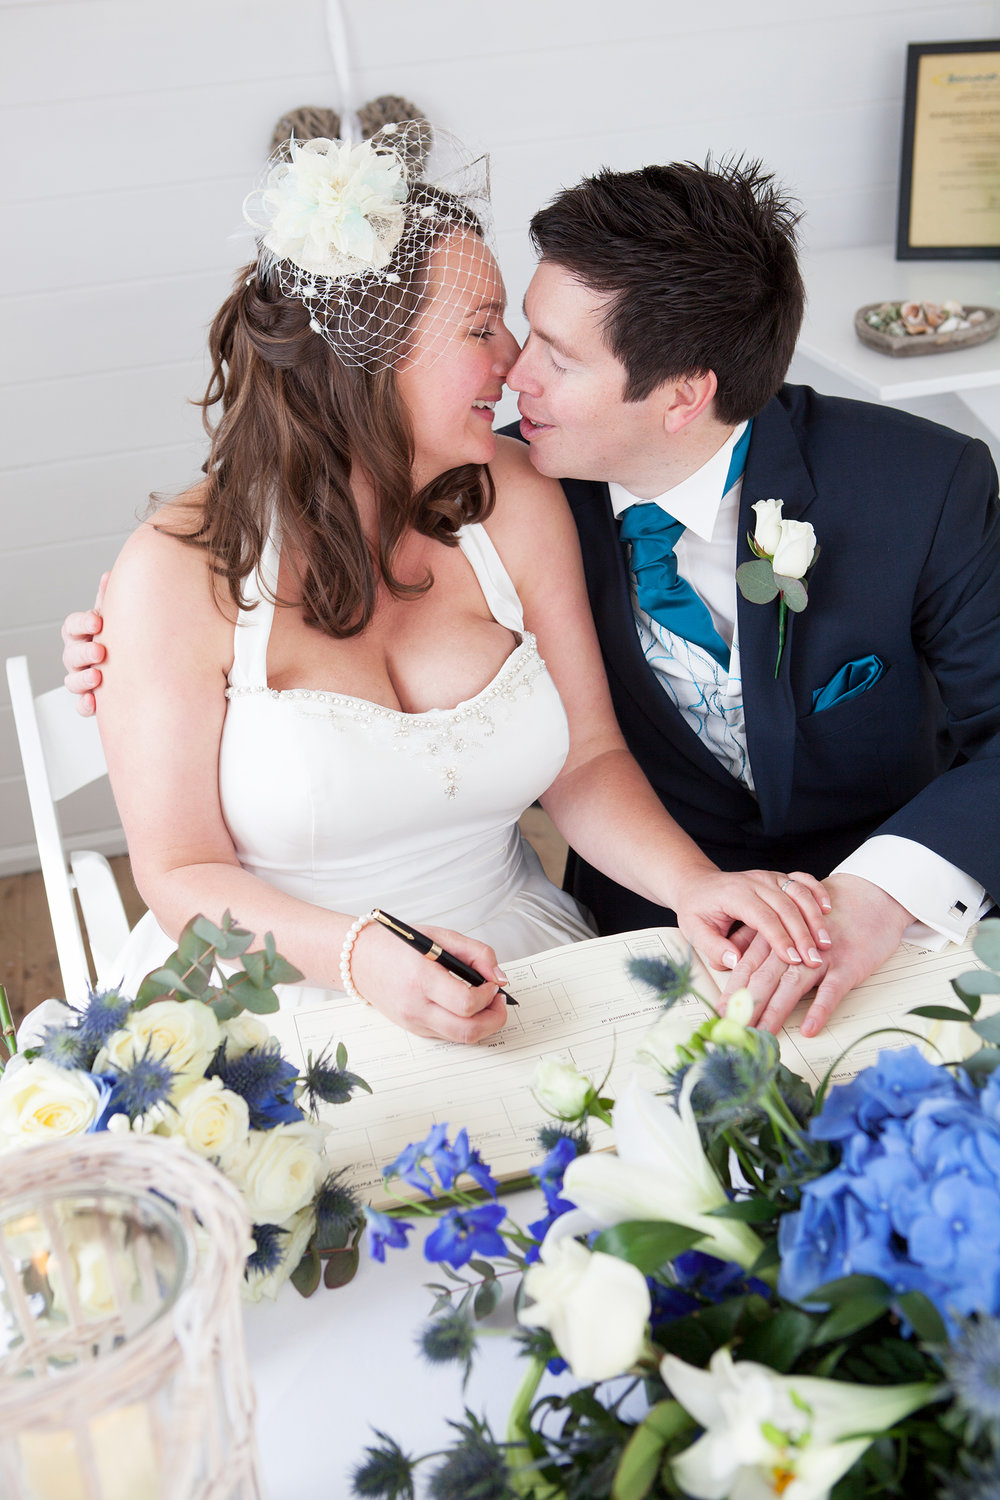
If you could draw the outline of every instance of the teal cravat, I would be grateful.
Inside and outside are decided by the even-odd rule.
[[[674,546],[686,527],[657,504],[648,502],[628,507],[621,519],[621,538],[630,544],[630,566],[635,578],[639,605],[648,615],[673,633],[703,648],[728,670],[731,652],[714,626],[709,610],[691,585],[678,574]],[[724,496],[744,471],[752,427],[751,421],[733,451],[723,490]]]

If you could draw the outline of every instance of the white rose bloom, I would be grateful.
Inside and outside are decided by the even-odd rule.
[[[240,1095],[224,1087],[220,1078],[204,1079],[186,1093],[177,1106],[176,1124],[171,1133],[181,1138],[190,1149],[202,1157],[219,1160],[223,1166],[236,1149],[245,1144],[250,1131],[248,1106]]]
[[[676,1019],[668,1013],[660,1017],[641,1038],[636,1050],[636,1059],[641,1062],[647,1062],[667,1073],[674,1071],[683,1061],[679,1056],[677,1039],[678,1031]]]
[[[254,1048],[263,1046],[271,1040],[272,1034],[264,1023],[252,1013],[243,1012],[235,1017],[220,1024],[221,1037],[226,1043],[226,1055],[229,1060],[238,1059]]]
[[[772,563],[775,574],[794,579],[802,578],[811,564],[816,546],[815,532],[811,524],[792,520],[782,520],[778,545],[775,549]]]
[[[245,1277],[241,1284],[241,1294],[244,1301],[255,1303],[266,1297],[274,1301],[281,1288],[297,1267],[306,1249],[316,1223],[316,1216],[310,1207],[300,1211],[287,1227],[289,1233],[281,1240],[282,1258],[278,1265],[271,1271],[265,1274],[250,1274],[249,1278]]]
[[[535,1300],[533,1305],[518,1312],[519,1321],[526,1326],[547,1328],[577,1380],[599,1381],[622,1374],[634,1364],[642,1349],[651,1308],[650,1296],[645,1278],[637,1268],[624,1260],[599,1252],[592,1252],[572,1238],[544,1241],[540,1261],[528,1268],[524,1281],[525,1292]]]
[[[282,1225],[310,1203],[325,1173],[325,1165],[320,1154],[324,1132],[304,1121],[291,1124],[281,1124],[268,1131],[251,1131],[245,1145],[233,1155],[227,1166],[227,1173],[244,1195],[252,1221],[258,1224],[272,1223]]]
[[[592,1089],[591,1081],[572,1064],[553,1058],[542,1058],[537,1065],[532,1084],[532,1090],[537,1100],[547,1112],[559,1119],[566,1121],[575,1120],[582,1115],[587,1098]]]
[[[780,537],[782,504],[781,499],[766,499],[754,503],[752,507],[756,514],[754,540],[763,553],[772,556],[777,548]]]
[[[103,1103],[102,1090],[87,1074],[58,1067],[42,1058],[35,1058],[13,1072],[0,1077],[0,1136],[8,1138],[6,1144],[22,1144],[32,1140],[69,1136],[84,1133],[91,1128],[99,1116]]]
[[[95,1060],[94,1071],[129,1069],[136,1057],[143,1055],[148,1042],[152,1055],[165,1058],[178,1077],[177,1082],[179,1087],[203,1075],[221,1040],[220,1024],[211,1008],[197,1001],[184,1002],[167,1000],[156,1002],[142,1010],[130,1014],[123,1029],[114,1032]]]

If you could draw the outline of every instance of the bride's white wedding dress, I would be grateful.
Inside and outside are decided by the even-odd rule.
[[[457,537],[495,619],[521,639],[493,679],[476,696],[457,705],[411,714],[333,692],[298,689],[276,691],[267,685],[266,660],[279,558],[278,546],[270,540],[261,561],[262,590],[256,577],[245,584],[245,597],[256,606],[239,614],[219,763],[219,795],[241,866],[286,893],[331,910],[358,915],[377,905],[416,926],[442,925],[490,943],[502,962],[593,935],[574,901],[546,878],[534,850],[520,836],[516,819],[555,780],[569,749],[568,725],[561,700],[525,624],[517,593],[484,527],[470,524]],[[126,994],[176,947],[149,912],[134,930],[119,959]],[[314,1004],[334,992],[300,984],[282,988],[282,1006]]]

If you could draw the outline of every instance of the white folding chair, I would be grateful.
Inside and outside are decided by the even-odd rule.
[[[113,871],[103,854],[86,850],[64,851],[56,804],[73,792],[108,774],[96,721],[78,716],[72,696],[63,687],[34,697],[25,656],[6,659],[7,678],[40,861],[66,1000],[84,999],[91,983],[115,982],[109,968],[129,933],[128,922]],[[73,892],[78,896],[96,972],[90,974]]]

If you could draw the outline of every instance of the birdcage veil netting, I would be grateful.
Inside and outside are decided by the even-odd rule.
[[[332,347],[343,363],[373,370],[415,361],[429,365],[467,328],[469,311],[498,298],[499,279],[491,256],[483,252],[490,235],[488,158],[473,155],[452,136],[420,120],[382,126],[369,140],[291,139],[271,155],[262,183],[245,200],[243,213],[258,235],[257,277],[276,283],[283,295],[301,302],[310,312],[310,327]],[[440,248],[436,273],[431,254]]]

